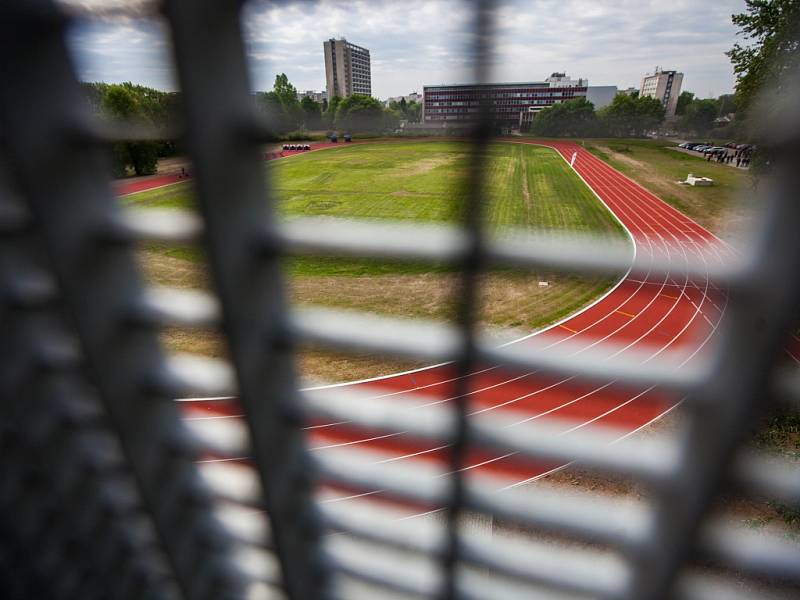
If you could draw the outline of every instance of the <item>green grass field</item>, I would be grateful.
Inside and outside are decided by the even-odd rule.
[[[463,185],[468,167],[468,148],[463,142],[415,142],[358,144],[299,155],[265,164],[265,183],[275,190],[279,214],[286,219],[308,216],[436,222],[454,222],[467,193]],[[487,224],[493,231],[507,226],[532,230],[579,231],[624,239],[624,230],[555,151],[529,145],[498,143],[487,148],[485,210]],[[447,266],[351,260],[324,257],[286,260],[290,299],[297,304],[315,304],[405,317],[452,318],[458,280]],[[500,270],[486,274],[482,288],[480,319],[483,324],[518,329],[525,333],[556,321],[592,301],[614,282],[605,278],[583,278],[545,273],[524,273]],[[192,248],[151,246],[142,250],[141,261],[148,280],[156,284],[184,287],[205,287],[208,283],[201,251]],[[353,361],[328,353],[302,353],[301,368],[303,375],[329,381],[358,379],[405,368],[410,366],[365,356]],[[190,207],[193,203],[191,183],[186,182],[125,197],[124,202],[140,208]],[[176,329],[164,337],[171,350],[195,352],[213,356],[225,353],[215,337]],[[537,283],[544,278],[550,283],[544,288]]]
[[[266,175],[277,195],[279,211],[283,217],[319,216],[428,221],[455,221],[465,197],[464,179],[468,166],[468,146],[457,142],[406,142],[357,145],[299,155],[266,164]],[[493,144],[488,148],[485,214],[489,227],[494,229],[510,226],[534,230],[579,231],[618,237],[624,236],[623,229],[558,155],[550,149],[521,144]],[[430,271],[430,266],[409,264],[403,265],[323,258],[295,260],[291,264],[291,272],[298,275],[375,275],[393,273],[417,273]],[[126,197],[126,201],[141,207],[186,207],[192,204],[191,183],[183,183]],[[197,252],[185,249],[163,249],[169,255],[186,259],[197,259]]]
[[[461,143],[434,142],[359,144],[358,145],[300,155],[267,164],[267,171],[278,197],[280,211],[285,216],[328,216],[433,221],[449,221],[455,217],[458,205],[465,197],[461,182],[467,170],[467,146]],[[559,156],[549,149],[529,145],[495,144],[488,149],[486,217],[492,226],[514,225],[532,228],[617,234],[623,232],[618,224]],[[128,196],[124,201],[143,207],[185,207],[191,205],[191,183],[183,183]]]

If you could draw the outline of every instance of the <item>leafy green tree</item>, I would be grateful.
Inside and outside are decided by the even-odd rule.
[[[292,125],[287,122],[282,105],[278,96],[274,91],[262,92],[257,94],[257,101],[260,108],[265,115],[271,129],[277,133],[284,133],[294,128]]]
[[[334,127],[336,114],[341,100],[340,96],[333,96],[329,101],[327,108],[323,115],[323,123],[327,129],[331,129]]]
[[[595,129],[596,117],[593,104],[584,98],[578,98],[562,103],[555,104],[540,111],[534,119],[531,128],[532,132],[538,135],[551,136],[582,136],[591,135]]]
[[[659,100],[647,96],[634,98],[624,94],[619,94],[613,99],[612,103],[602,109],[598,114],[603,128],[608,135],[619,137],[642,137],[649,131],[658,127],[663,121],[665,117],[665,109]]]
[[[406,118],[411,122],[420,122],[421,118],[422,104],[415,101],[412,101],[408,103],[406,110]]]
[[[717,99],[718,109],[718,116],[724,116],[732,113],[736,113],[738,108],[735,94],[723,94]]]
[[[336,110],[335,123],[337,128],[352,131],[379,131],[385,128],[385,115],[384,108],[380,101],[367,95],[353,94],[339,102]]]
[[[272,90],[276,95],[282,105],[286,108],[290,109],[298,104],[296,88],[290,83],[286,74],[282,73],[276,76]]]
[[[304,113],[298,100],[296,88],[290,83],[286,74],[282,73],[276,76],[272,91],[257,94],[257,99],[261,109],[265,112],[272,129],[278,133],[285,133],[301,126],[304,121]]]
[[[665,118],[666,112],[665,108],[659,100],[655,98],[645,96],[636,98],[636,114],[637,124],[639,128],[638,135],[643,135],[650,131],[659,127],[663,122]]]
[[[107,118],[118,121],[151,124],[153,120],[147,113],[131,84],[113,84],[107,86],[103,91],[100,102],[101,111]],[[112,144],[113,170],[114,174],[119,177],[127,175],[128,168],[132,167],[136,175],[148,175],[156,173],[158,158],[158,147],[156,143],[149,141],[122,141]]]
[[[683,115],[685,112],[688,105],[693,101],[694,97],[694,93],[686,91],[682,91],[678,98],[676,109],[676,115]]]
[[[318,129],[321,125],[321,120],[322,116],[321,105],[310,97],[306,96],[301,100],[300,105],[303,112],[305,126],[309,129]]]
[[[745,0],[746,8],[744,13],[732,15],[732,22],[739,27],[739,34],[751,42],[748,46],[737,43],[727,54],[731,60],[737,80],[735,88],[737,105],[740,112],[747,114],[760,91],[768,85],[772,87],[775,96],[779,96],[787,81],[786,74],[791,70],[800,67],[800,0]]]
[[[683,128],[687,130],[692,131],[702,136],[707,134],[713,127],[713,123],[718,115],[718,101],[711,99],[693,100],[687,107],[683,120]]]

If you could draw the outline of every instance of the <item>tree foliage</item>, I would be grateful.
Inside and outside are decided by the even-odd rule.
[[[719,114],[719,101],[712,99],[699,99],[691,102],[686,108],[682,124],[682,129],[694,132],[702,136],[708,134],[714,125],[714,121]]]
[[[126,82],[121,84],[93,83],[84,84],[88,101],[95,111],[105,118],[115,121],[164,126],[175,123],[179,116],[180,94],[162,91]],[[174,141],[120,141],[112,144],[113,168],[114,174],[119,177],[127,175],[131,168],[136,175],[147,175],[156,173],[158,157],[174,154],[175,146]]]
[[[322,111],[321,104],[306,95],[300,102],[300,107],[302,111],[304,120],[304,124],[307,129],[315,130],[320,128],[322,123]]]
[[[682,91],[677,100],[676,111],[676,115],[681,115],[685,114],[686,109],[689,104],[694,100],[694,93],[686,91]]]
[[[593,104],[584,98],[577,98],[563,103],[555,104],[542,110],[534,119],[531,128],[532,132],[538,135],[549,136],[572,136],[576,137],[593,135],[596,130],[596,116]]]
[[[618,94],[609,105],[597,112],[604,134],[619,137],[643,137],[647,132],[659,127],[665,118],[665,109],[659,100],[648,96],[634,98],[625,94]]]
[[[393,101],[389,103],[388,109],[398,116],[396,118],[406,120],[410,122],[420,122],[422,105],[416,101],[406,102],[405,98],[401,98],[401,102]]]
[[[304,112],[297,98],[296,88],[290,82],[284,72],[276,76],[272,91],[262,92],[256,95],[258,103],[266,115],[272,129],[278,133],[285,133],[299,128],[304,122]]]
[[[342,99],[338,96],[334,96],[329,99],[328,105],[323,115],[323,123],[328,129],[332,129],[335,124],[336,113],[339,105]]]
[[[385,128],[386,116],[381,102],[371,96],[355,94],[341,100],[338,104],[335,119],[336,128],[353,131],[379,131]]]
[[[731,60],[736,78],[736,100],[740,112],[747,113],[759,92],[768,85],[772,87],[774,94],[779,95],[787,80],[786,75],[789,71],[800,67],[800,0],[746,0],[746,8],[744,13],[732,15],[732,22],[739,27],[739,33],[750,42],[747,46],[737,43],[727,54]]]

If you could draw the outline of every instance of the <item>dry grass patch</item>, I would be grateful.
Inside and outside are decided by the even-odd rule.
[[[329,276],[296,276],[289,279],[289,298],[293,304],[318,305],[402,317],[446,320],[453,317],[458,281],[457,275],[449,273],[433,273],[347,277]],[[481,322],[485,325],[519,329],[521,333],[527,333],[565,316],[583,306],[605,290],[611,282],[598,279],[584,280],[572,277],[547,276],[548,286],[541,288],[539,276],[525,276],[509,273],[485,274],[482,283]],[[372,377],[423,366],[419,363],[393,360],[377,356],[340,354],[316,350],[302,350],[300,357],[300,373],[303,378],[337,382]],[[148,283],[188,289],[204,289],[208,287],[208,278],[203,264],[166,255],[157,250],[145,250],[140,253],[140,263]],[[224,341],[214,332],[168,328],[163,334],[165,345],[171,351],[188,352],[211,357],[222,357],[225,353]]]
[[[450,165],[456,162],[457,156],[442,155],[424,158],[401,165],[391,170],[387,175],[411,176],[425,174],[439,167]]]

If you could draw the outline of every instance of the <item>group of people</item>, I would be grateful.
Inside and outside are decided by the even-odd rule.
[[[707,161],[716,160],[716,162],[730,164],[735,161],[736,166],[744,168],[750,165],[752,154],[748,149],[742,149],[740,150],[735,150],[734,152],[717,150],[715,151],[704,152],[704,156]]]

